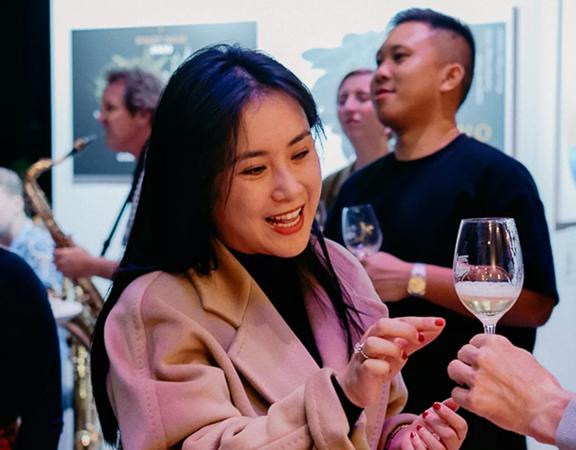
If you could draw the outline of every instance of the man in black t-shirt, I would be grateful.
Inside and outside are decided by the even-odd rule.
[[[443,334],[433,343],[411,357],[402,372],[409,391],[407,411],[420,411],[438,396],[449,396],[454,385],[446,373],[447,365],[461,347],[481,329],[481,324],[464,309],[455,293],[451,266],[458,227],[461,218],[494,216],[513,217],[517,224],[525,265],[525,283],[518,302],[499,322],[498,333],[505,335],[515,344],[529,350],[533,349],[537,327],[545,323],[558,299],[549,236],[543,208],[534,181],[524,166],[501,152],[462,134],[457,129],[455,115],[470,88],[474,66],[474,41],[469,28],[457,20],[430,10],[412,9],[400,13],[392,20],[390,32],[377,54],[378,68],[373,79],[371,93],[379,119],[395,131],[397,138],[395,153],[387,155],[356,173],[345,183],[327,221],[325,234],[342,243],[340,216],[344,206],[371,202],[376,212],[383,232],[382,251],[362,261],[382,299],[387,302],[391,316],[417,315],[446,317],[447,324]],[[513,450],[527,448],[524,437],[499,429],[482,418],[468,414],[469,434],[462,448],[480,450],[495,448]]]

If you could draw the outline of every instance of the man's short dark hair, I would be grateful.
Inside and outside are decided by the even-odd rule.
[[[473,78],[475,63],[475,41],[469,26],[458,19],[438,12],[431,9],[411,8],[400,12],[395,15],[390,22],[389,27],[391,29],[396,27],[401,24],[408,22],[419,22],[427,24],[430,28],[443,30],[454,33],[465,41],[469,49],[469,55],[463,55],[465,74],[462,83],[462,93],[460,105],[465,101],[471,86]]]
[[[152,117],[153,116],[160,97],[163,90],[163,84],[159,77],[140,68],[133,68],[129,69],[115,69],[111,70],[106,73],[106,82],[110,84],[121,82],[125,84],[124,105],[132,115],[138,112],[150,112]]]

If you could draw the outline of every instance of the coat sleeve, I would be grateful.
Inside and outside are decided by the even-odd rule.
[[[359,421],[354,430],[350,430],[345,414],[331,381],[332,369],[320,369],[309,377],[306,382],[284,398],[270,405],[266,415],[257,415],[252,408],[246,391],[239,376],[219,342],[201,325],[186,314],[154,296],[153,289],[137,280],[126,290],[107,319],[105,330],[106,347],[110,360],[108,391],[118,421],[124,450],[157,450],[180,446],[184,449],[320,449],[368,449],[363,421]]]
[[[561,450],[576,450],[576,397],[574,397],[569,404],[565,411],[557,430],[556,438],[558,447]]]

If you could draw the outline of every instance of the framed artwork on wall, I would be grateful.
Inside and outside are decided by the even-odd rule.
[[[556,202],[556,228],[561,229],[576,225],[576,26],[576,3],[572,0],[560,0],[560,81],[559,110],[559,127],[557,151]]]
[[[515,113],[514,108],[516,95],[515,90],[516,66],[515,62],[516,54],[516,9],[512,7],[510,17],[506,20],[487,23],[470,24],[476,44],[476,55],[474,79],[466,100],[458,112],[457,119],[460,130],[473,137],[513,156],[515,152]]]
[[[187,25],[174,26],[79,30],[72,30],[73,115],[74,137],[93,135],[101,137],[92,143],[89,151],[74,159],[74,181],[101,182],[124,182],[130,179],[134,168],[134,159],[131,154],[112,152],[106,148],[101,125],[97,120],[100,98],[106,84],[105,75],[108,70],[115,69],[138,67],[151,72],[166,81],[182,61],[195,51],[205,46],[217,43],[239,44],[251,48],[256,48],[256,22],[242,22],[237,23]]]

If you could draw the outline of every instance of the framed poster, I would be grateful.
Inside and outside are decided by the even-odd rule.
[[[557,150],[556,203],[556,228],[560,229],[576,225],[576,26],[576,2],[569,0],[561,0],[560,5],[560,87],[559,106],[560,110],[559,119],[559,136]]]
[[[514,87],[515,71],[515,32],[516,10],[513,8],[511,18],[507,21],[477,24],[469,24],[476,42],[476,56],[474,78],[466,100],[459,110],[457,116],[458,127],[463,132],[508,154],[513,155],[515,143],[514,103],[515,95]]]
[[[130,179],[134,166],[134,159],[131,154],[113,152],[106,148],[101,125],[97,121],[100,99],[106,84],[105,75],[108,70],[119,68],[140,67],[157,75],[166,81],[182,61],[196,50],[211,44],[222,43],[238,44],[251,48],[256,48],[256,22],[244,22],[242,23],[210,24],[156,27],[86,30],[72,30],[73,107],[73,130],[76,137],[95,135],[101,138],[91,144],[89,151],[74,159],[74,181],[106,182],[115,181],[123,182]]]

